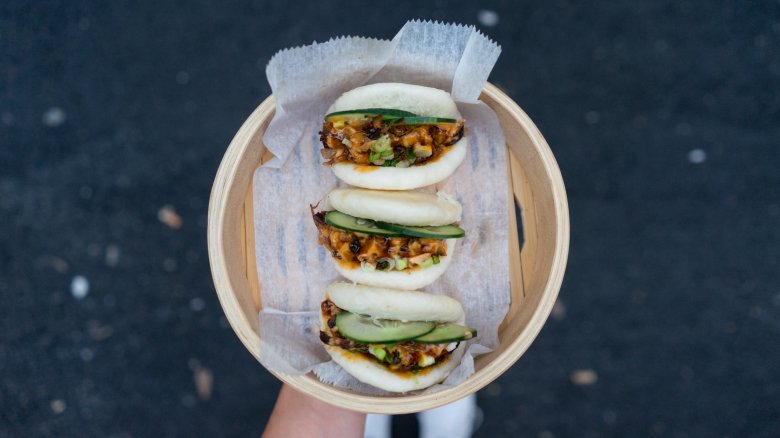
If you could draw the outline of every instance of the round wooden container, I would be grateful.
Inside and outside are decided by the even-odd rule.
[[[433,408],[455,401],[480,389],[501,375],[526,351],[545,323],[556,299],[563,277],[567,259],[569,239],[569,221],[566,193],[559,169],[546,141],[528,116],[505,94],[496,87],[487,83],[480,98],[496,112],[507,141],[508,155],[508,179],[510,224],[516,224],[515,204],[520,206],[523,243],[519,242],[517,228],[512,226],[509,232],[510,276],[512,301],[509,311],[499,329],[500,346],[490,353],[475,358],[476,372],[463,383],[454,388],[427,395],[367,396],[324,384],[311,374],[296,377],[270,372],[299,391],[331,404],[357,411],[394,414],[414,412]],[[252,197],[252,172],[270,157],[263,144],[262,137],[275,112],[275,102],[271,95],[248,118],[230,143],[220,166],[212,189],[208,217],[208,245],[211,268],[218,297],[231,326],[246,348],[257,358],[259,350],[258,314],[262,304],[255,263]]]

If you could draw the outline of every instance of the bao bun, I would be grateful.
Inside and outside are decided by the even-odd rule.
[[[355,217],[409,226],[434,226],[447,225],[461,220],[462,208],[460,204],[442,192],[436,195],[417,191],[384,191],[360,189],[335,189],[328,194],[328,201],[334,209]]]
[[[462,162],[467,154],[468,140],[466,135],[435,161],[416,166],[405,168],[358,165],[343,162],[332,164],[332,170],[337,177],[348,184],[359,187],[383,190],[407,190],[432,185],[449,177]],[[365,108],[384,108],[408,111],[420,116],[452,118],[457,119],[461,118],[454,101],[447,92],[435,88],[399,83],[379,83],[356,88],[345,93],[334,102],[327,113]]]
[[[331,207],[341,212],[355,217],[409,226],[433,226],[448,225],[461,220],[462,206],[443,192],[433,194],[415,191],[382,191],[362,189],[335,189],[327,195]],[[446,239],[447,255],[440,258],[440,262],[427,268],[384,271],[380,270],[368,271],[359,266],[353,267],[344,266],[334,259],[335,269],[344,277],[354,282],[372,286],[411,290],[422,288],[432,283],[442,275],[449,265],[455,252],[456,239]]]
[[[350,352],[334,346],[325,346],[326,350],[334,361],[352,376],[362,382],[381,389],[392,392],[406,392],[423,389],[443,381],[453,369],[457,367],[465,351],[465,344],[461,343],[444,361],[416,373],[391,371],[376,361],[366,358],[359,354]]]
[[[400,83],[378,83],[359,87],[344,93],[331,105],[326,113],[365,108],[383,108],[405,110],[424,117],[441,117],[457,119],[461,117],[454,102],[448,92],[439,89],[416,85]]]
[[[453,322],[462,324],[466,321],[461,304],[452,298],[415,291],[402,291],[342,283],[333,283],[327,288],[329,297],[339,308],[355,313],[365,314],[379,318],[415,321]],[[391,371],[381,364],[360,354],[350,352],[334,346],[325,346],[326,350],[334,361],[350,374],[360,381],[387,391],[396,392],[405,392],[422,389],[443,381],[460,362],[465,350],[465,343],[461,343],[444,361],[415,373]],[[323,321],[323,329],[327,322]]]
[[[455,299],[441,295],[436,295],[418,291],[400,290],[377,287],[372,287],[344,282],[334,282],[328,286],[326,290],[329,297],[339,308],[351,312],[383,319],[463,323],[465,315],[462,305]]]

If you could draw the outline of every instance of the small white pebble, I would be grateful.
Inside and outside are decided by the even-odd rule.
[[[50,402],[50,407],[52,411],[56,414],[60,414],[65,411],[66,407],[67,407],[65,401],[61,399],[55,399]]]
[[[117,265],[119,261],[120,257],[120,250],[118,246],[112,244],[107,246],[105,250],[105,262],[107,266],[113,267]]]
[[[694,164],[698,164],[703,163],[706,159],[706,153],[704,150],[700,149],[692,149],[688,154],[688,161]]]
[[[555,303],[551,312],[551,316],[557,321],[560,321],[564,319],[566,315],[566,306],[559,298]]]
[[[498,13],[492,10],[480,10],[478,13],[477,18],[480,24],[487,27],[491,27],[496,26],[499,20],[499,16]]]
[[[84,276],[78,275],[72,279],[70,288],[72,296],[77,299],[80,300],[84,298],[88,295],[90,286],[89,281]]]
[[[581,386],[591,385],[597,382],[598,378],[597,374],[594,370],[590,369],[582,369],[573,371],[570,375],[570,379],[572,383],[576,385]]]
[[[181,85],[186,85],[189,81],[190,77],[188,73],[185,71],[179,71],[176,76],[176,82]]]
[[[94,357],[94,353],[91,349],[87,348],[83,348],[79,351],[79,355],[83,362],[91,362]]]
[[[197,368],[193,370],[193,376],[194,382],[198,396],[201,400],[209,400],[212,393],[214,377],[213,372],[207,367],[198,366]]]
[[[600,120],[600,116],[599,112],[591,110],[585,113],[585,119],[588,124],[592,125],[598,123]]]
[[[52,107],[45,111],[42,117],[42,120],[45,125],[49,127],[56,127],[64,123],[66,119],[66,115],[65,111],[58,107]]]
[[[201,298],[197,297],[190,300],[189,306],[192,311],[197,312],[202,311],[205,307],[205,301]]]
[[[169,205],[164,205],[158,212],[158,220],[166,225],[172,229],[179,229],[182,225],[182,219],[176,212],[173,206]]]

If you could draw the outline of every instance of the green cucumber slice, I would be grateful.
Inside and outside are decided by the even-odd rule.
[[[391,231],[397,232],[407,236],[418,237],[442,239],[451,238],[460,238],[465,236],[465,230],[457,226],[453,225],[418,227],[406,226],[382,222],[377,222],[376,225],[381,228]]]
[[[406,111],[396,109],[376,108],[365,108],[363,109],[359,109],[340,111],[330,113],[325,116],[326,120],[335,116],[347,116],[345,115],[353,116],[370,115],[372,116],[381,115],[386,119],[396,119],[404,117],[417,117],[416,114]]]
[[[362,233],[387,237],[398,237],[403,235],[399,232],[378,227],[374,221],[365,219],[356,218],[338,211],[333,210],[326,213],[324,218],[326,223],[337,228],[349,231]]]
[[[410,116],[399,120],[395,123],[410,125],[433,124],[452,123],[458,122],[454,119],[448,118],[430,117]]]
[[[343,311],[336,316],[336,326],[342,335],[356,342],[373,344],[399,342],[418,338],[432,331],[435,327],[435,323],[431,322],[403,322],[395,320],[375,319],[349,312]]]
[[[429,344],[440,344],[452,342],[458,342],[471,339],[477,336],[477,332],[476,329],[453,323],[448,323],[437,326],[433,331],[414,339],[415,342]]]

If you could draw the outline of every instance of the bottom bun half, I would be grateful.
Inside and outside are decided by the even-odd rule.
[[[440,263],[427,268],[401,271],[396,270],[387,272],[379,270],[369,271],[365,271],[359,266],[352,268],[342,266],[337,260],[334,260],[334,266],[338,273],[353,282],[366,285],[372,286],[406,290],[414,290],[422,288],[432,283],[440,277],[449,266],[455,251],[457,239],[447,239],[447,255],[440,258]]]
[[[432,162],[421,165],[404,168],[361,165],[345,162],[335,163],[331,167],[336,177],[350,185],[369,189],[388,190],[410,190],[435,184],[449,177],[466,158],[468,146],[468,137],[463,137],[448,151]]]
[[[460,362],[465,350],[465,343],[461,343],[443,362],[424,369],[415,373],[391,371],[376,361],[358,353],[349,352],[338,347],[330,346],[325,347],[331,358],[353,377],[362,382],[390,392],[406,392],[423,389],[443,381]]]

